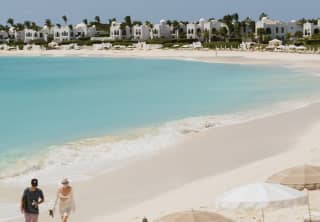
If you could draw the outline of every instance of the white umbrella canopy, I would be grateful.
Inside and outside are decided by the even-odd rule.
[[[302,205],[306,205],[308,201],[307,195],[300,191],[293,189],[289,187],[278,184],[264,183],[253,183],[236,188],[229,191],[217,198],[216,203],[216,207],[222,209],[235,209],[239,208],[246,209],[260,209],[262,213],[262,221],[264,221],[264,209],[267,208],[275,208],[273,209],[290,207]]]
[[[305,193],[296,190],[289,187],[278,184],[264,183],[253,183],[236,188],[229,191],[218,197],[216,201],[216,207],[222,209],[234,209],[238,208],[249,209],[279,208],[283,208],[301,205],[306,205],[308,200],[307,196]]]

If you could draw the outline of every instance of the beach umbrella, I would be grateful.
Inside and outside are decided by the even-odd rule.
[[[185,211],[173,213],[160,218],[154,221],[155,222],[232,222],[232,220],[221,215],[213,212],[202,211],[192,210],[188,210],[190,211]]]
[[[309,191],[312,190],[319,190],[320,188],[320,167],[306,164],[283,170],[275,174],[268,179],[267,182],[276,183],[277,183],[291,187],[298,190],[302,190],[306,189],[307,190],[308,198],[309,200]],[[310,220],[311,222],[311,216],[310,203],[308,200],[308,211]]]
[[[224,209],[235,209],[239,208],[244,209],[257,209],[261,210],[262,215],[262,219],[264,222],[264,209],[267,208],[275,208],[273,209],[284,208],[307,204],[307,197],[305,193],[296,190],[289,187],[278,184],[264,183],[253,183],[236,188],[229,191],[223,194],[217,198],[216,203],[217,208]]]
[[[320,167],[306,164],[283,170],[275,174],[269,178],[268,178],[267,182],[276,183],[292,187],[293,188],[299,190],[305,190],[303,189],[312,190],[316,190],[320,189]]]

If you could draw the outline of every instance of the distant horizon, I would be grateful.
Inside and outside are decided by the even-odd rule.
[[[243,0],[240,2],[234,2],[234,0],[224,0],[223,2],[215,0],[204,0],[199,4],[189,4],[181,0],[164,0],[160,1],[150,0],[138,0],[134,1],[124,0],[121,2],[106,2],[103,0],[92,0],[89,2],[79,2],[79,0],[57,0],[53,2],[45,0],[30,0],[21,2],[20,0],[12,0],[9,2],[3,2],[0,11],[0,24],[5,25],[8,18],[12,18],[17,22],[23,23],[25,20],[34,21],[40,25],[44,24],[45,19],[50,19],[54,24],[58,23],[63,24],[62,16],[66,15],[70,24],[80,23],[83,19],[94,20],[94,16],[100,16],[101,22],[105,23],[108,19],[115,18],[119,21],[123,21],[123,18],[128,15],[131,16],[132,20],[159,22],[161,18],[166,20],[191,21],[196,21],[203,17],[206,19],[213,18],[217,19],[221,18],[226,14],[238,13],[241,20],[247,17],[257,21],[259,16],[263,11],[271,18],[286,21],[297,20],[303,18],[312,19],[316,19],[320,17],[319,9],[320,5],[320,0],[312,0],[292,3],[292,0],[284,0],[280,1],[272,0],[262,0],[258,2],[255,0]]]

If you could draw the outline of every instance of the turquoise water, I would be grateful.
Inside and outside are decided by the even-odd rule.
[[[216,115],[239,112],[270,105],[277,102],[301,98],[315,94],[319,91],[320,78],[295,72],[282,68],[216,64],[170,60],[121,59],[99,58],[92,58],[6,57],[0,57],[0,168],[14,164],[19,158],[28,156],[40,151],[44,153],[50,145],[62,144],[80,139],[118,133],[126,130],[195,116]]]

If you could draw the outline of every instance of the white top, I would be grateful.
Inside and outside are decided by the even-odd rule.
[[[54,203],[53,210],[54,212],[59,201],[59,208],[71,208],[74,212],[76,207],[73,193],[73,189],[71,187],[71,192],[70,190],[69,194],[65,195],[61,192],[61,188],[59,188],[56,195],[56,199]]]

